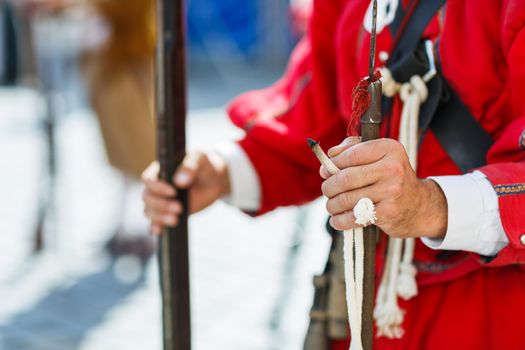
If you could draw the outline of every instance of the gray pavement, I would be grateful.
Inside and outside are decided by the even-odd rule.
[[[47,185],[44,177],[45,145],[41,127],[43,104],[39,96],[29,90],[3,90],[0,97],[0,350],[66,350],[161,349],[160,303],[156,260],[152,259],[141,274],[137,274],[136,262],[128,259],[113,262],[103,250],[104,243],[112,233],[118,211],[121,182],[120,176],[107,165],[96,121],[90,111],[77,108],[62,116],[57,130],[58,152],[58,170],[56,196],[46,232],[46,250],[40,255],[31,255],[31,241],[35,223],[39,188]],[[191,218],[190,225],[193,345],[196,350],[299,350],[308,321],[307,316],[312,294],[311,277],[322,269],[329,243],[323,230],[324,210],[321,201],[306,207],[281,209],[255,220],[220,202]],[[188,130],[190,148],[204,148],[240,136],[239,131],[231,127],[220,107],[229,93],[223,91],[221,97],[205,91],[192,99]],[[126,223],[128,232],[146,232],[146,222],[143,218],[138,184],[127,202]],[[190,88],[199,90],[199,81]]]

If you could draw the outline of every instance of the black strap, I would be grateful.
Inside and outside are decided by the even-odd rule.
[[[466,173],[473,169],[486,165],[486,155],[493,142],[491,137],[484,129],[443,77],[439,55],[436,54],[436,67],[439,72],[427,85],[429,92],[429,97],[421,109],[419,123],[420,141],[429,128],[436,137],[449,156],[462,172]],[[416,74],[421,75],[428,71],[428,61],[420,59],[426,55],[423,43],[405,59],[405,75],[410,76]]]
[[[420,42],[422,34],[439,9],[445,4],[446,0],[419,0],[419,3],[412,14],[404,28],[403,32],[399,33],[400,38],[390,56],[390,60],[386,65],[390,67],[395,62],[399,62],[400,58],[405,55],[414,51]]]
[[[427,26],[436,13],[444,4],[447,0],[419,0],[419,3],[413,12],[410,18],[405,19],[400,17],[405,15],[408,9],[410,9],[415,0],[412,0],[407,10],[402,9],[401,1],[398,7],[398,11],[396,12],[395,27],[391,28],[399,39],[392,51],[386,66],[391,70],[393,78],[400,82],[407,81],[407,79],[403,80],[402,72],[407,66],[405,61],[403,66],[398,66],[403,61],[403,57],[412,54],[416,49],[421,40],[421,36]],[[392,99],[386,97],[383,101],[383,110],[387,115],[392,107]],[[437,105],[436,101],[429,103],[432,98],[430,93],[427,105]],[[387,129],[390,133],[391,122],[390,117],[387,120]],[[422,116],[426,104],[422,106],[421,114]],[[403,28],[400,28],[406,20],[407,22]],[[399,32],[400,29],[404,31]]]
[[[492,140],[490,136],[483,128],[444,79],[442,74],[438,74],[427,85],[429,92],[429,98],[421,107],[419,124],[421,141],[426,131],[430,129],[450,157],[463,173],[486,164],[486,155],[492,144]],[[414,75],[423,75],[428,71],[429,66],[423,41],[421,39],[422,34],[429,22],[446,1],[440,0],[438,1],[422,1],[414,11],[398,44],[394,49],[391,62],[388,66],[395,80],[401,82],[406,82]],[[440,66],[439,57],[436,57],[436,65],[439,71]]]
[[[486,164],[486,156],[493,142],[491,137],[478,121],[470,112],[468,108],[461,100],[455,91],[444,80],[439,77],[435,77],[440,79],[443,86],[441,96],[441,101],[432,119],[431,118],[429,127],[449,156],[464,174],[473,169],[478,168]]]
[[[402,1],[399,1],[393,22],[391,23],[389,27],[391,32],[394,36],[396,35],[400,27],[402,22],[405,15],[405,10],[403,6],[402,5]]]

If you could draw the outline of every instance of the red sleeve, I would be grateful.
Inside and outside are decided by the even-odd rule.
[[[508,78],[513,110],[508,125],[489,152],[488,157],[488,165],[480,169],[488,178],[494,187],[498,195],[500,214],[503,227],[511,243],[499,253],[494,259],[490,261],[489,265],[496,266],[508,264],[525,264],[525,258],[525,30],[522,29],[512,36],[512,41],[510,42],[506,59],[509,67]]]
[[[245,130],[246,136],[239,142],[256,169],[260,181],[262,203],[258,214],[262,214],[279,206],[296,205],[312,200],[320,195],[321,178],[318,174],[319,164],[307,146],[306,137],[317,138],[325,149],[339,143],[345,136],[346,126],[338,110],[335,71],[335,28],[340,11],[338,1],[324,1],[317,4],[310,25],[310,31],[293,52],[286,72],[282,79],[267,89],[249,92],[235,99],[228,108],[229,115],[235,124]]]

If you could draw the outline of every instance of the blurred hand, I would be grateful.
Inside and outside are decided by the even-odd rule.
[[[444,236],[447,226],[447,205],[446,198],[437,184],[431,180],[423,180],[418,178],[410,165],[405,149],[399,142],[391,139],[382,139],[361,143],[356,138],[345,140],[342,144],[331,149],[328,153],[334,163],[341,171],[332,176],[321,166],[321,176],[326,179],[322,186],[322,191],[328,199],[326,206],[331,216],[330,223],[336,230],[345,230],[357,227],[352,210],[359,199],[366,197],[372,200],[376,206],[377,220],[376,224],[386,233],[395,237],[420,237],[424,236],[435,238]]]
[[[223,196],[230,193],[230,185],[227,164],[219,155],[196,152],[187,155],[182,164],[176,171],[173,181],[176,188],[189,190],[189,213],[195,213],[207,207]],[[182,204],[176,198],[177,191],[172,184],[158,180],[159,166],[155,161],[144,171],[142,178],[145,188],[143,195],[146,216],[151,220],[152,234],[160,234],[165,227],[175,227],[179,221],[179,217],[183,210]]]

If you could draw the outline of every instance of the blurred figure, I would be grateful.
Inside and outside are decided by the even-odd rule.
[[[118,223],[113,236],[108,243],[108,249],[114,255],[133,254],[145,261],[156,249],[155,240],[145,234],[131,235],[124,232],[124,214],[127,208],[128,194],[133,184],[138,182],[142,170],[155,159],[153,93],[154,87],[153,65],[155,45],[155,0],[91,0],[87,1],[75,0],[22,0],[19,4],[29,14],[40,12],[55,14],[74,6],[86,6],[93,14],[94,27],[86,37],[85,50],[82,55],[80,66],[86,82],[88,96],[92,107],[98,118],[109,162],[122,176],[122,191],[119,215],[115,215]]]
[[[290,0],[290,11],[292,26],[294,33],[298,38],[302,36],[307,32],[308,23],[312,10],[312,0]]]
[[[106,23],[108,35],[101,43],[87,50],[83,56],[81,67],[86,79],[91,104],[98,117],[109,161],[114,168],[120,171],[123,177],[123,186],[121,212],[119,218],[119,226],[108,245],[109,251],[115,255],[126,254],[135,254],[145,260],[155,251],[154,241],[147,235],[133,237],[124,233],[123,224],[128,192],[131,185],[138,180],[142,171],[155,157],[154,124],[153,118],[154,108],[153,94],[154,90],[153,64],[155,47],[155,0],[92,0],[91,3],[96,13]]]
[[[16,45],[17,37],[16,39],[15,26],[12,11],[10,6],[7,2],[0,0],[0,85],[11,85],[16,82],[18,74],[18,53]]]

